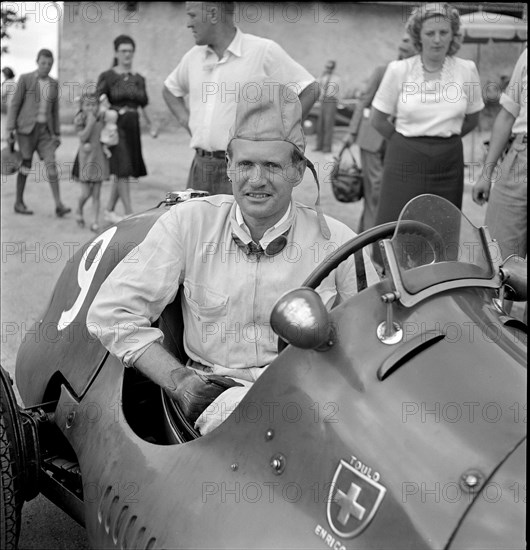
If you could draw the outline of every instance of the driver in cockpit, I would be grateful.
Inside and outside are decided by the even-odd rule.
[[[255,98],[240,97],[235,123],[230,132],[227,154],[227,171],[233,187],[233,196],[219,195],[195,199],[174,206],[157,220],[145,238],[133,252],[135,261],[122,260],[107,278],[93,302],[87,316],[87,325],[104,346],[128,367],[133,366],[162,387],[178,404],[188,418],[203,435],[215,428],[233,411],[250,387],[277,355],[277,339],[269,323],[269,317],[276,300],[287,291],[300,286],[310,273],[341,245],[355,236],[354,232],[342,223],[322,213],[319,194],[314,208],[295,202],[292,196],[294,188],[301,183],[307,166],[311,167],[318,186],[317,172],[305,156],[305,139],[302,128],[301,106],[295,91],[277,84],[260,86]],[[364,285],[376,282],[378,278],[368,255],[364,253],[358,278],[353,256],[344,262],[318,285],[317,291],[328,308],[356,294]],[[181,286],[185,349],[190,359],[184,366],[164,348],[162,331],[152,325],[175,298]]]

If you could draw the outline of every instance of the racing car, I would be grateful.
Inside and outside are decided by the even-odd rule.
[[[526,325],[506,312],[505,300],[526,300],[526,262],[518,257],[502,260],[498,246],[485,227],[476,228],[454,205],[439,197],[424,194],[408,203],[397,221],[368,230],[330,254],[301,286],[280,297],[271,313],[271,324],[278,335],[278,356],[224,422],[211,433],[201,437],[163,390],[132,368],[126,369],[87,331],[86,313],[105,277],[141,242],[157,219],[170,207],[178,208],[183,196],[172,193],[154,209],[125,219],[88,242],[64,268],[43,317],[25,339],[17,354],[15,378],[24,406],[17,405],[11,380],[2,368],[1,398],[2,479],[2,543],[5,548],[16,547],[22,503],[42,493],[85,527],[93,548],[189,548],[406,549],[523,548],[525,543]],[[375,243],[381,246],[386,272],[380,280],[328,312],[315,290],[321,281],[346,258]],[[155,322],[165,334],[164,345],[182,361],[186,361],[179,294]]]

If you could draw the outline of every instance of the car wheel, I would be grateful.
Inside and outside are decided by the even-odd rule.
[[[0,424],[0,548],[8,550],[17,548],[20,531],[22,505],[23,501],[21,488],[22,484],[20,477],[21,473],[21,458],[17,448],[17,444],[14,434],[14,421],[13,414],[17,411],[10,380],[6,371],[2,368],[1,379]]]

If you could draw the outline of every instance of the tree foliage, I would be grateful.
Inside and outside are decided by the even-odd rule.
[[[1,8],[1,38],[2,42],[10,38],[8,31],[9,26],[19,26],[25,29],[26,16],[22,16],[9,5],[2,3]],[[8,48],[6,44],[2,44],[1,49],[1,53],[8,53]]]

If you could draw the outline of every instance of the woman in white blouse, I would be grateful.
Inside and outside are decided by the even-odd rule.
[[[407,29],[420,55],[390,63],[372,105],[372,125],[388,140],[380,199],[375,225],[397,220],[404,205],[413,198],[424,193],[430,193],[444,197],[460,208],[462,204],[464,169],[463,149],[461,137],[477,126],[479,113],[484,106],[478,72],[474,63],[454,56],[460,46],[460,18],[457,9],[445,3],[423,4],[415,9],[407,23]]]

